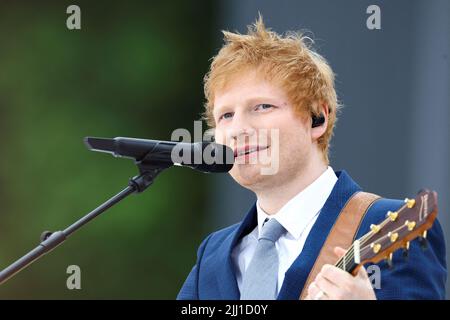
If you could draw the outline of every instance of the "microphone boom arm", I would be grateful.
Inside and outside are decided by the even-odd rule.
[[[162,171],[171,166],[163,165],[156,165],[150,160],[151,156],[151,151],[141,160],[135,162],[139,169],[140,175],[134,177],[130,179],[127,187],[105,202],[62,231],[51,232],[49,231],[44,231],[41,236],[39,245],[35,248],[0,272],[0,285],[4,283],[25,268],[46,254],[50,252],[65,241],[72,234],[86,224],[128,196],[134,193],[140,193],[147,189],[153,182],[157,175]]]

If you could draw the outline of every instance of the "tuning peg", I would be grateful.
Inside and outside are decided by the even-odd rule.
[[[421,236],[422,237],[418,237],[418,239],[420,246],[423,251],[427,250],[428,246],[428,241],[425,237]]]
[[[405,226],[407,226],[408,230],[411,231],[415,228],[416,224],[416,223],[417,222],[413,221],[406,220],[405,222]]]
[[[385,259],[387,260],[385,260],[389,269],[393,269],[393,253],[390,253],[388,257]]]
[[[404,202],[405,202],[408,208],[412,208],[415,204],[415,199],[413,199],[405,198]]]
[[[409,250],[408,250],[405,248],[403,248],[402,251],[402,256],[404,260],[408,260],[409,256]]]
[[[380,225],[371,224],[370,227],[371,231],[375,234],[379,232],[381,228]]]
[[[375,254],[376,254],[380,251],[381,247],[381,244],[376,243],[372,243],[370,246]]]
[[[409,256],[409,248],[410,244],[408,241],[402,251],[402,257],[406,260],[408,260]]]
[[[394,232],[390,232],[388,233],[388,237],[389,237],[391,242],[393,243],[397,241],[399,234],[396,232],[392,233]]]
[[[389,218],[390,218],[391,221],[395,221],[398,217],[398,213],[397,211],[393,212],[392,211],[388,211],[386,216]]]

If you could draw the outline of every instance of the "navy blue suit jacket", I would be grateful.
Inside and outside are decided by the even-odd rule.
[[[428,249],[424,251],[419,245],[417,240],[410,243],[409,259],[405,260],[400,251],[395,252],[393,260],[394,268],[389,270],[385,262],[378,263],[381,273],[380,289],[374,289],[378,299],[444,299],[447,274],[446,265],[444,235],[437,219],[433,226],[428,232]],[[197,261],[188,276],[176,299],[207,299],[212,300],[216,299],[237,300],[240,296],[234,271],[234,267],[231,257],[232,250],[241,238],[253,230],[257,224],[256,208],[254,204],[243,221],[231,226],[213,233],[206,237],[199,247],[197,255]],[[285,278],[277,299],[297,299],[304,285],[308,275],[331,228],[341,210],[353,194],[361,189],[350,177],[345,171],[336,172],[338,179],[307,239],[302,251],[285,274]],[[375,202],[369,210],[363,220],[357,235],[357,239],[368,232],[371,224],[376,224],[384,220],[387,210],[394,211],[404,204],[402,200],[382,199]]]

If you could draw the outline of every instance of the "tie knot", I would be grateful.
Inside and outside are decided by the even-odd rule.
[[[279,238],[286,230],[276,219],[272,218],[264,223],[261,230],[261,233],[258,240],[264,239],[269,241],[276,242]]]

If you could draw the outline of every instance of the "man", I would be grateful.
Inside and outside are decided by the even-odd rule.
[[[198,248],[197,261],[178,295],[178,299],[298,299],[322,247],[339,214],[347,202],[360,188],[345,171],[334,172],[329,165],[328,150],[339,107],[334,86],[334,75],[326,60],[309,47],[308,38],[293,34],[282,36],[266,29],[260,17],[246,35],[224,32],[225,44],[214,59],[209,72],[205,78],[206,120],[215,130],[216,142],[228,145],[235,151],[235,164],[229,174],[240,184],[256,193],[257,200],[242,222],[210,234]],[[446,268],[444,238],[438,221],[428,232],[428,250],[423,251],[415,240],[411,244],[408,262],[398,252],[393,256],[394,269],[388,268],[385,263],[378,264],[381,272],[380,288],[374,289],[365,268],[361,267],[355,276],[329,264],[324,265],[305,290],[307,299],[441,299],[445,297]],[[397,200],[381,199],[374,202],[362,220],[356,237],[360,237],[369,231],[370,225],[382,222],[388,210],[396,211],[404,202]],[[344,248],[335,247],[336,261],[345,253]]]

